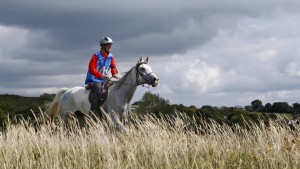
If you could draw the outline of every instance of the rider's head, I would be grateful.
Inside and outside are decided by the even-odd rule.
[[[108,54],[110,52],[113,42],[113,40],[109,37],[106,36],[104,37],[100,40],[100,45],[102,50],[105,50]]]

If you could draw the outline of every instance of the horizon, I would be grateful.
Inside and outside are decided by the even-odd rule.
[[[181,104],[185,106],[186,107],[195,106],[198,110],[198,108],[202,108],[204,106],[210,106],[219,108],[226,107],[234,107],[232,108],[240,107],[245,108],[245,107],[250,105],[251,107],[251,102],[255,100],[252,100],[249,104],[243,105],[239,105],[229,106],[223,105],[219,106],[213,105],[203,105],[199,106],[195,105],[188,105],[180,103],[173,103],[169,102],[171,106],[172,105],[179,105]],[[13,96],[28,97],[33,97],[37,98],[42,96],[44,94],[48,94],[53,95],[53,94],[55,95],[56,93],[44,93],[40,95],[32,96],[21,95],[15,94],[10,94],[6,93],[4,94],[0,94],[0,96],[3,95]],[[277,102],[268,102],[266,103],[262,102],[263,107],[264,106],[269,103],[272,104],[280,102],[285,102],[283,101],[279,101]],[[131,100],[131,105],[132,105],[137,102],[139,102],[143,99],[141,98],[140,100],[132,101]],[[296,102],[290,103],[286,102],[289,106],[293,106],[294,103],[298,103],[300,102]],[[153,94],[157,94],[159,93],[154,93],[150,92]],[[162,98],[167,100],[167,99],[162,97]]]

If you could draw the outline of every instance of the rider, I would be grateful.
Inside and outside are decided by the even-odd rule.
[[[108,75],[109,69],[111,69],[112,77],[116,78],[118,77],[118,73],[115,60],[113,56],[110,52],[112,47],[113,42],[111,38],[106,36],[107,37],[103,37],[100,41],[100,47],[101,47],[100,51],[93,55],[89,63],[89,66],[85,82],[86,85],[87,83],[86,89],[91,91],[89,95],[89,100],[91,104],[91,106],[90,110],[101,118],[103,117],[100,108],[101,104],[101,98],[106,94],[108,94],[103,89],[103,84],[107,81],[109,77]]]

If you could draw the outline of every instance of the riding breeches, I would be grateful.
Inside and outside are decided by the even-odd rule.
[[[91,90],[89,96],[89,102],[91,103],[91,107],[90,109],[94,114],[96,116],[101,119],[103,118],[103,115],[101,111],[100,107],[104,102],[106,98],[107,94],[103,89],[103,85],[104,84],[96,82],[98,83],[94,83],[92,87],[91,85]]]

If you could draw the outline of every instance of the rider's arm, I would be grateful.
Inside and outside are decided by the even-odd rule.
[[[114,56],[111,61],[111,65],[110,66],[112,75],[114,75],[118,73],[118,71],[116,67],[116,62],[114,58]]]
[[[97,78],[101,78],[102,76],[103,75],[99,72],[98,71],[96,68],[97,68],[97,63],[98,59],[96,55],[97,54],[94,54],[91,59],[89,63],[89,72],[94,76]]]

